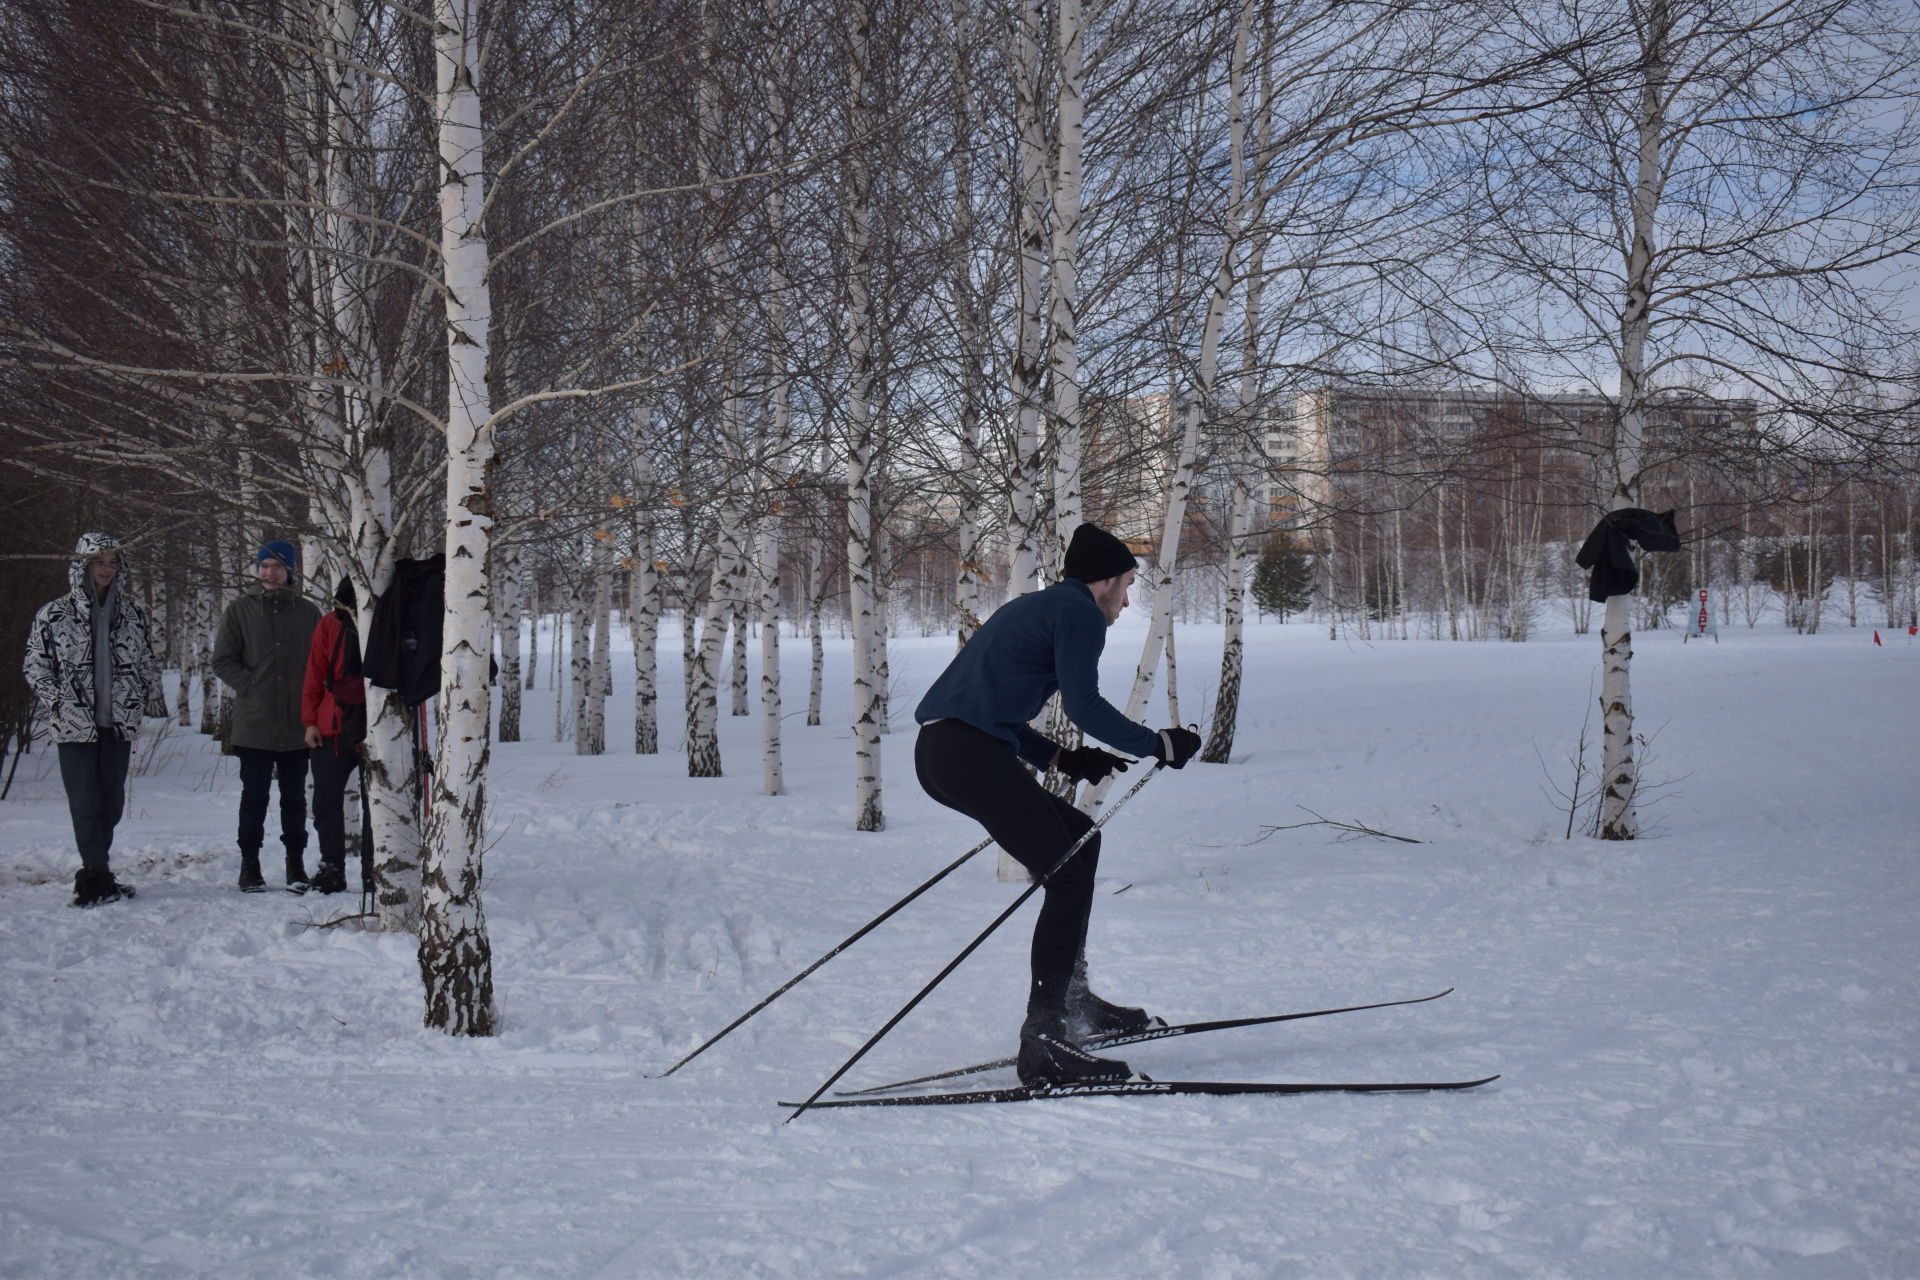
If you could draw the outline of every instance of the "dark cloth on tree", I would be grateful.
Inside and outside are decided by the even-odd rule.
[[[1638,586],[1639,574],[1629,543],[1636,543],[1648,552],[1676,552],[1682,547],[1673,511],[1658,512],[1637,508],[1624,508],[1610,512],[1601,518],[1576,554],[1576,565],[1590,571],[1590,599],[1603,604],[1609,596],[1629,594]]]
[[[1136,558],[1130,549],[1118,538],[1090,523],[1081,523],[1072,534],[1063,562],[1063,577],[1086,582],[1093,582],[1118,577],[1137,568]]]
[[[1020,763],[1012,746],[1003,739],[954,718],[922,726],[915,744],[915,766],[920,785],[934,800],[979,822],[998,845],[1036,876],[1043,875],[1092,825],[1093,820],[1063,799],[1046,791]],[[1101,839],[1096,833],[1046,884],[1032,939],[1030,1003],[1053,1009],[1064,1008],[1074,969],[1085,944]]]
[[[288,853],[303,852],[307,844],[305,787],[308,767],[308,751],[304,747],[287,751],[274,751],[248,747],[235,747],[240,763],[241,794],[237,843],[243,852],[257,853],[263,844],[271,784],[278,781],[282,843]]]
[[[445,587],[445,553],[421,560],[397,560],[391,582],[376,604],[365,638],[362,674],[375,687],[397,690],[408,707],[418,706],[439,692]]]
[[[60,770],[83,871],[110,874],[110,854],[114,830],[124,811],[126,779],[129,771],[131,743],[112,728],[102,728],[95,742],[57,743]]]
[[[1044,771],[1060,746],[1029,726],[1057,690],[1065,714],[1086,733],[1135,757],[1152,756],[1159,741],[1155,732],[1127,718],[1098,693],[1098,664],[1109,624],[1085,582],[1070,579],[1008,601],[987,620],[932,685],[913,713],[920,724],[954,718],[1014,745],[1022,759]]]
[[[225,610],[216,636],[211,665],[218,678],[235,692],[231,745],[278,753],[306,751],[300,701],[311,637],[321,617],[315,606],[288,588],[268,588],[253,582]]]

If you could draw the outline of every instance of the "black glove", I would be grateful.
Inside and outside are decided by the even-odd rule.
[[[1115,754],[1095,747],[1085,746],[1069,750],[1064,748],[1059,752],[1056,767],[1060,773],[1073,780],[1097,784],[1115,771],[1125,772],[1130,762]]]
[[[1172,768],[1180,769],[1201,749],[1202,741],[1198,734],[1188,729],[1176,726],[1159,731],[1159,743],[1155,751],[1156,758]]]

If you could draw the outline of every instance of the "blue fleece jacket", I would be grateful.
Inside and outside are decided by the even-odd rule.
[[[1015,598],[994,613],[937,679],[916,708],[915,720],[922,724],[952,717],[1010,742],[1024,760],[1043,770],[1060,747],[1028,725],[1057,689],[1067,716],[1088,735],[1139,758],[1153,755],[1159,739],[1153,731],[1127,718],[1099,694],[1097,669],[1108,624],[1086,583],[1069,578],[1043,590]]]

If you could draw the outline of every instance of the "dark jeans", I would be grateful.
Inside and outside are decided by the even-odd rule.
[[[321,862],[343,864],[345,855],[345,792],[351,774],[361,767],[362,757],[355,748],[340,749],[338,736],[323,739],[323,744],[309,753],[313,782],[313,823],[317,836]],[[372,846],[370,812],[363,772],[360,796],[363,874]]]
[[[239,817],[238,844],[242,850],[259,851],[263,843],[270,788],[277,776],[279,786],[282,843],[288,852],[303,852],[307,844],[305,783],[308,763],[307,749],[282,752],[236,746],[235,752],[240,761],[241,795]]]
[[[1012,744],[958,720],[946,720],[921,727],[915,746],[916,773],[924,790],[937,801],[980,822],[999,846],[1037,876],[1044,875],[1092,825],[1092,819],[1046,789],[1021,765]],[[1085,944],[1100,842],[1098,833],[1044,885],[1042,905],[1032,938],[1030,1002],[1039,1007],[1064,1008],[1068,985]]]
[[[114,829],[123,814],[131,744],[113,729],[101,729],[99,742],[58,744],[59,762],[82,866],[86,871],[107,872]]]

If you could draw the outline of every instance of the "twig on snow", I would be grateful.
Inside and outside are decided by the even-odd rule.
[[[1258,839],[1247,843],[1258,843],[1281,831],[1313,826],[1326,826],[1357,835],[1362,835],[1409,843],[1425,843],[1418,839],[1383,831],[1358,822],[1345,822],[1329,819],[1302,805],[1296,806],[1312,815],[1315,821],[1289,824],[1266,825],[1262,827],[1262,834]]]

